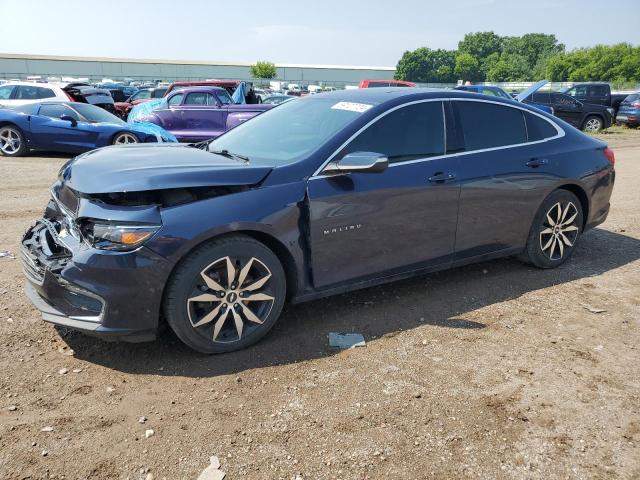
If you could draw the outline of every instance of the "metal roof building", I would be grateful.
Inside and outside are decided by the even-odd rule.
[[[99,81],[105,78],[120,80],[125,78],[144,81],[161,81],[217,79],[232,79],[251,80],[249,63],[172,60],[134,59],[12,54],[0,54],[0,78],[9,79],[24,79],[30,76],[53,77],[81,77],[88,78],[92,81]],[[394,67],[276,64],[278,80],[296,83],[321,83],[331,85],[355,84],[363,79],[392,79],[395,71]]]

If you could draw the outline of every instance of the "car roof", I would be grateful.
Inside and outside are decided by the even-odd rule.
[[[215,86],[192,86],[188,87],[182,87],[174,89],[169,93],[180,92],[184,93],[199,92],[209,92],[209,93],[213,92],[228,93],[226,89],[221,87]]]
[[[53,83],[29,82],[31,81],[10,81],[1,85],[4,86],[30,86],[34,87],[55,88],[62,88],[58,85]]]
[[[477,94],[460,90],[448,89],[442,89],[419,87],[381,87],[383,88],[342,90],[322,93],[304,98],[333,98],[339,101],[358,102],[380,104],[399,99],[403,99],[410,101],[413,96],[416,99],[441,98],[461,97],[468,98],[477,98]]]

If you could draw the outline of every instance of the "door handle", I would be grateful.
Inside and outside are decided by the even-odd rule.
[[[456,174],[451,172],[435,172],[434,175],[428,178],[429,182],[436,183],[444,183],[448,181],[452,180],[456,178]]]
[[[549,163],[547,158],[533,158],[525,164],[528,167],[533,168],[537,168],[543,165],[547,165]]]

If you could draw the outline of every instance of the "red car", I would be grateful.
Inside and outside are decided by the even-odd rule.
[[[416,87],[417,85],[412,82],[396,80],[362,80],[359,84],[359,88],[389,87]]]

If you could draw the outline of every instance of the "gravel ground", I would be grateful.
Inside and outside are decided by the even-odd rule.
[[[0,479],[195,479],[217,454],[228,479],[421,479],[425,478],[606,479],[640,478],[640,188],[640,130],[616,129],[602,136],[616,150],[618,175],[608,222],[584,236],[573,258],[559,270],[541,271],[506,258],[288,308],[270,335],[255,347],[238,353],[207,357],[192,353],[168,332],[156,342],[138,345],[110,343],[55,329],[43,322],[22,293],[23,281],[19,259],[0,258]],[[41,213],[48,196],[48,189],[65,157],[34,157],[0,161],[0,249],[18,253],[18,237]],[[363,332],[367,347],[337,352],[327,345],[329,331]]]

